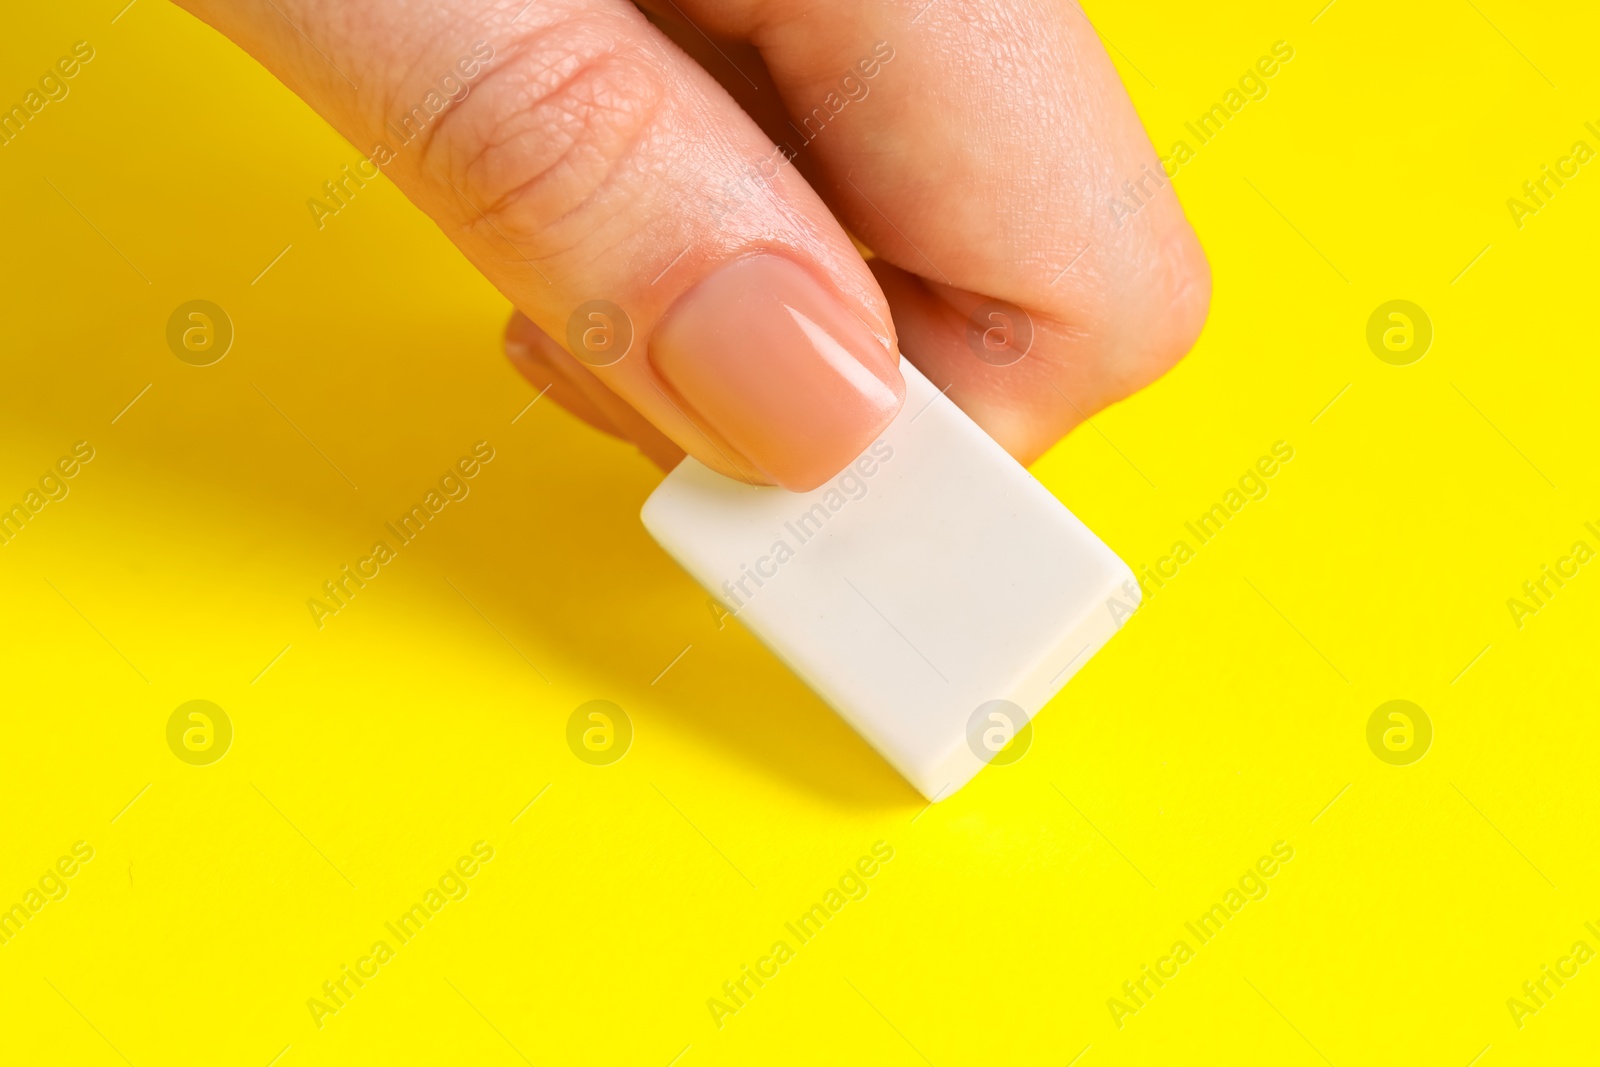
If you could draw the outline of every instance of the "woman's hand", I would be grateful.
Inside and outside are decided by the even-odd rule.
[[[1211,291],[1207,263],[1103,47],[1080,9],[1064,0],[645,0],[646,14],[625,0],[182,0],[182,4],[240,44],[326,118],[426,212],[518,309],[507,329],[507,352],[526,377],[588,423],[631,440],[663,466],[688,453],[729,475],[806,491],[827,480],[873,440],[903,403],[899,350],[1021,461],[1030,462],[1086,416],[1157,379],[1191,347],[1204,321]],[[851,234],[876,255],[865,261]]]

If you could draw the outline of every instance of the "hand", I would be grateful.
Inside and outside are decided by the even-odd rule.
[[[240,44],[326,118],[427,213],[518,309],[507,328],[507,352],[523,374],[580,418],[634,443],[665,467],[686,452],[729,475],[806,491],[834,475],[889,423],[904,399],[899,350],[1022,462],[1030,462],[1086,416],[1157,379],[1191,347],[1204,321],[1211,288],[1206,260],[1097,36],[1075,3],[1040,0],[640,0],[645,12],[622,0],[443,0],[421,6],[381,0],[182,0],[182,4]]]

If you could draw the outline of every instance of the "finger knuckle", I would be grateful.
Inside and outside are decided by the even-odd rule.
[[[1152,318],[1152,332],[1156,345],[1162,356],[1174,363],[1185,355],[1196,343],[1208,317],[1212,290],[1212,281],[1209,263],[1194,233],[1186,225],[1164,242],[1152,288],[1156,310]]]
[[[591,231],[605,205],[615,208],[643,178],[635,164],[667,93],[667,76],[658,53],[628,24],[612,15],[575,16],[522,36],[485,75],[456,110],[452,127],[428,145],[424,166],[442,175],[473,202],[477,218],[523,249],[544,254],[573,243],[572,235]]]
[[[1129,395],[1169,371],[1196,345],[1208,317],[1212,290],[1210,267],[1200,244],[1188,224],[1180,220],[1167,233],[1152,241],[1141,257],[1142,264],[1105,328],[1104,339],[1111,380],[1120,382],[1120,392]]]

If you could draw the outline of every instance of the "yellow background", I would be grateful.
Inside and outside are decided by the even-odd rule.
[[[1519,231],[1504,203],[1600,120],[1593,5],[1508,3],[1094,4],[1091,10],[1162,153],[1278,39],[1296,55],[1176,179],[1215,268],[1216,300],[1203,341],[1169,378],[1075,433],[1035,467],[1039,477],[1134,566],[1154,561],[1277,440],[1296,455],[1039,717],[1032,751],[931,809],[737,624],[719,631],[700,591],[646,537],[636,512],[659,476],[642,458],[539,402],[499,355],[504,302],[391,186],[377,182],[317,232],[304,202],[359,153],[229,43],[158,1],[20,6],[0,39],[0,101],[13,102],[81,38],[97,55],[0,157],[4,215],[0,502],[12,503],[79,439],[97,456],[0,556],[4,701],[0,904],[19,899],[79,839],[96,855],[0,954],[0,1060],[91,1064],[632,1063],[1077,1063],[1547,1064],[1592,1062],[1600,1026],[1600,963],[1591,962],[1519,1030],[1505,1003],[1600,921],[1595,716],[1599,566],[1591,564],[1519,631],[1505,603],[1600,520],[1595,441],[1594,285],[1600,163],[1592,163]],[[497,450],[470,490],[319,632],[304,603],[480,439]],[[705,1004],[880,839],[895,859],[743,1009],[717,1029]],[[305,1005],[479,839],[496,851],[469,886],[320,1030]],[[1295,855],[1228,927],[1119,1030],[1105,1005],[1278,840]],[[194,297],[224,306],[238,334],[221,363],[192,368],[166,349],[167,316]],[[1364,740],[1368,716],[1389,699],[1416,701],[1435,725],[1431,752],[1410,767],[1380,763]],[[588,767],[565,744],[567,716],[591,698],[624,707],[637,735],[620,763]],[[1396,297],[1426,308],[1436,339],[1420,363],[1387,366],[1365,344],[1368,315]],[[192,698],[225,708],[237,734],[220,763],[189,767],[166,747],[167,717]]]

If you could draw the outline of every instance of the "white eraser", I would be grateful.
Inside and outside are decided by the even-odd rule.
[[[670,473],[641,509],[645,527],[696,581],[738,618],[929,800],[944,799],[971,779],[1109,638],[1138,603],[1139,591],[1130,569],[1076,517],[904,358],[905,406],[881,437],[839,475],[815,491],[799,493],[732,480],[688,457]]]

